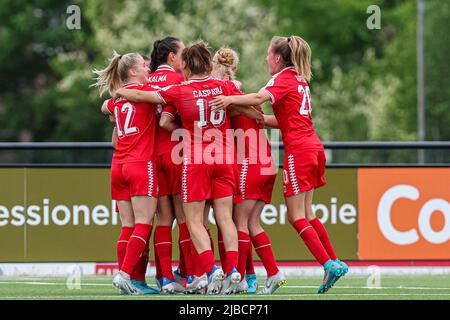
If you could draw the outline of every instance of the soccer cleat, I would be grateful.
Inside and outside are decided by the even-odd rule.
[[[236,292],[236,293],[243,294],[247,294],[248,292],[249,287],[247,282],[244,277],[244,279],[237,285]]]
[[[264,294],[272,294],[279,288],[285,285],[286,283],[286,279],[284,274],[280,271],[278,273],[272,276],[267,278],[265,282],[264,288],[262,288],[261,293]]]
[[[204,289],[206,289],[208,285],[208,280],[205,273],[203,275],[199,277],[195,276],[190,276],[189,275],[187,285],[186,283],[185,293],[190,294],[203,293]]]
[[[347,264],[337,259],[333,261],[339,264],[342,270],[342,274],[338,276],[335,277],[330,286],[331,287],[335,286],[334,285],[339,279],[347,274],[349,269]]]
[[[159,294],[160,292],[159,290],[151,287],[144,281],[131,280],[132,285],[139,290],[145,295],[154,294]]]
[[[132,283],[129,275],[121,271],[119,271],[113,280],[113,286],[114,286],[119,289],[119,293],[123,294],[134,295],[142,295],[143,293],[142,291],[135,287],[134,287]]]
[[[240,283],[241,277],[240,273],[238,272],[236,268],[233,268],[232,272],[226,276],[224,280],[223,279],[222,287],[220,293],[223,294],[232,294],[237,292],[237,288]]]
[[[247,274],[245,277],[245,279],[248,285],[247,293],[250,294],[255,294],[257,293],[258,285],[257,279],[255,274]]]
[[[207,294],[219,294],[222,286],[222,283],[224,276],[223,270],[215,265],[213,265],[213,269],[212,270],[208,275],[208,285]]]
[[[184,275],[180,273],[179,269],[178,269],[173,272],[173,273],[175,281],[179,283],[181,285],[185,287],[187,283],[188,279],[188,276]]]
[[[318,290],[318,294],[322,294],[328,291],[332,284],[333,283],[335,282],[337,277],[341,277],[343,273],[343,268],[342,270],[341,265],[334,261],[330,259],[325,263],[324,268],[324,276],[323,281],[321,285]]]
[[[163,278],[159,278],[155,276],[155,281],[159,290],[161,291]]]
[[[177,282],[175,280],[171,280],[165,277],[162,278],[161,293],[164,294],[168,294],[183,293],[185,290],[185,288]]]

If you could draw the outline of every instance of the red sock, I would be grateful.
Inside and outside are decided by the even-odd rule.
[[[319,263],[323,265],[327,262],[330,258],[327,252],[321,242],[315,230],[309,223],[306,218],[302,218],[295,221],[293,224],[294,227],[301,237],[310,251]]]
[[[215,261],[214,256],[212,250],[207,250],[199,254],[200,261],[202,266],[203,272],[204,273],[206,272],[207,274],[211,272],[215,263]]]
[[[159,257],[159,260],[161,268],[162,276],[167,278],[171,280],[174,280],[172,269],[172,237],[171,233],[172,229],[171,226],[157,226],[155,230],[155,234],[154,243],[155,251]]]
[[[160,262],[160,258],[155,246],[156,242],[157,232],[158,227],[156,227],[153,239],[154,247],[154,256],[155,270],[155,274],[156,278],[162,278],[162,270]]]
[[[277,266],[275,258],[273,252],[270,240],[267,234],[263,231],[254,237],[252,239],[253,244],[259,257],[260,257],[263,264],[267,272],[268,277],[272,276],[278,273],[279,270]]]
[[[327,232],[324,226],[318,218],[314,218],[313,220],[309,221],[309,222],[316,232],[322,244],[327,252],[329,256],[332,260],[336,260],[337,258],[333,247],[330,240]]]
[[[121,270],[130,275],[132,275],[133,271],[137,264],[147,245],[146,239],[148,239],[151,231],[151,224],[136,224],[133,232],[128,243],[124,260],[122,264]]]
[[[233,268],[237,268],[238,263],[238,259],[239,255],[238,251],[227,251],[225,252],[226,258],[226,269],[224,269],[225,274],[231,274],[233,270]]]
[[[249,254],[251,249],[251,240],[249,234],[241,231],[238,231],[238,256],[238,263],[237,268],[240,274],[242,279],[244,278],[246,272],[246,268]]]
[[[184,275],[193,275],[195,271],[191,253],[191,241],[189,232],[186,223],[181,223],[183,224],[179,224],[179,244],[180,256],[179,271]]]
[[[194,245],[192,241],[191,242],[191,255],[193,259],[194,273],[195,276],[202,276],[204,272],[204,269],[202,264],[202,260],[200,257],[200,256],[196,250]]]
[[[218,243],[219,253],[221,264],[222,269],[225,270],[226,268],[226,259],[225,248],[222,236],[222,234],[219,228],[217,226],[218,234]]]
[[[248,258],[247,256],[246,270],[246,274],[255,274],[254,266],[253,255],[253,246],[251,242],[250,241],[249,249]]]
[[[144,251],[138,261],[131,277],[133,279],[139,281],[145,281],[146,272],[148,264],[150,251],[149,247],[152,229],[152,225],[150,225],[150,232],[148,236],[146,245]]]
[[[214,247],[214,242],[209,228],[206,228],[208,234],[210,239],[210,243],[211,249],[213,253],[214,256],[215,252]]]
[[[126,253],[126,249],[128,244],[129,239],[133,232],[134,228],[135,227],[122,227],[120,235],[118,239],[116,248],[118,263],[119,270],[120,270]]]

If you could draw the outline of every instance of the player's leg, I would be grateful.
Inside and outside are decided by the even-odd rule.
[[[314,193],[314,189],[306,192],[305,201],[305,210],[307,219],[318,235],[321,242],[331,259],[338,263],[342,269],[342,274],[335,277],[330,286],[333,286],[337,280],[348,272],[348,266],[343,262],[337,259],[336,254],[332,245],[326,229],[319,219],[315,215],[314,211],[312,209],[313,197]]]
[[[241,275],[241,281],[238,287],[237,291],[241,293],[246,293],[249,287],[247,282],[245,278],[246,274],[246,269],[249,255],[252,248],[250,235],[249,232],[249,221],[252,210],[256,203],[256,200],[243,200],[240,202],[234,204],[233,213],[233,219],[237,229],[238,233],[238,251],[239,255],[238,260],[238,271]]]
[[[331,259],[322,244],[314,228],[311,226],[306,218],[305,205],[305,199],[306,193],[303,192],[299,194],[285,197],[288,214],[288,219],[299,235],[303,240],[309,250],[316,259],[324,268],[324,277],[323,282],[319,289],[318,293],[324,293],[330,286],[336,274],[336,268],[339,268],[337,264]]]
[[[181,199],[180,194],[172,196],[175,215],[179,229],[179,240],[178,242],[180,255],[179,262],[179,267],[174,273],[175,280],[181,284],[186,284],[189,277],[194,275],[194,264],[193,259],[191,253],[191,248],[192,244],[188,228],[186,223],[186,219],[185,215],[183,211]]]
[[[258,200],[255,205],[250,216],[249,225],[250,234],[253,245],[265,268],[267,273],[267,277],[264,288],[262,290],[263,293],[270,294],[274,293],[278,288],[285,285],[286,281],[284,274],[279,270],[277,264],[273,251],[270,239],[268,235],[262,227],[260,223],[260,216],[265,204],[263,200]]]
[[[185,214],[189,231],[195,252],[198,256],[198,261],[201,265],[202,271],[207,274],[210,279],[202,279],[204,276],[198,277],[202,282],[205,287],[208,283],[217,282],[221,276],[216,270],[214,256],[210,244],[209,236],[203,224],[203,212],[205,204],[205,200],[201,201],[183,202],[183,210]],[[202,289],[197,285],[198,290]],[[202,281],[206,280],[206,284]]]
[[[236,227],[233,221],[232,213],[233,199],[231,194],[229,197],[217,198],[213,200],[213,205],[216,222],[221,231],[225,250],[225,258],[226,262],[225,265],[226,269],[224,270],[226,277],[224,280],[222,293],[227,294],[234,293],[241,279],[241,274],[237,271],[238,257],[238,240]]]
[[[117,251],[118,265],[120,270],[124,259],[129,239],[133,233],[134,227],[134,214],[132,208],[131,201],[117,200],[117,206],[122,226],[120,235],[118,240],[116,249]]]

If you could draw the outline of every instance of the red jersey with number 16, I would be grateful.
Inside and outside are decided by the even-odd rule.
[[[178,111],[181,117],[184,129],[190,131],[192,152],[203,152],[203,149],[213,142],[215,137],[203,136],[208,129],[215,129],[218,131],[212,131],[222,135],[224,144],[224,148],[215,149],[216,154],[226,152],[225,144],[226,130],[231,127],[229,117],[225,109],[212,112],[209,102],[219,95],[230,95],[230,89],[224,81],[208,77],[192,79],[181,84],[167,87],[157,92],[165,104],[173,105]],[[194,143],[199,143],[203,144],[201,148],[194,147]]]
[[[307,82],[302,76],[297,73],[293,67],[288,67],[274,75],[263,89],[269,94],[273,110],[279,124],[286,153],[296,152],[295,151],[308,149],[319,150],[324,148],[314,129],[311,114],[311,96],[309,86]]]
[[[124,163],[146,161],[153,159],[154,146],[155,142],[155,111],[156,105],[143,102],[139,103],[130,101],[122,97],[112,98],[108,101],[108,108],[110,113],[114,115],[117,131],[118,139],[115,151],[111,162],[117,164]],[[123,86],[123,88],[130,89],[134,89],[148,91],[155,91],[158,89],[149,85],[144,85],[137,83],[130,83]]]

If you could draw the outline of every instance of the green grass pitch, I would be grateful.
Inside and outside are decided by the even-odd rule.
[[[94,300],[102,299],[113,300],[117,299],[134,300],[148,299],[153,300],[170,299],[181,300],[263,300],[273,299],[278,300],[392,300],[434,300],[439,299],[450,300],[450,276],[381,276],[381,288],[367,288],[367,277],[359,277],[348,275],[337,282],[335,287],[325,294],[321,295],[315,294],[322,278],[316,277],[288,277],[286,286],[281,288],[273,295],[263,295],[259,294],[253,295],[160,295],[136,296],[120,296],[117,290],[112,285],[112,277],[106,276],[80,276],[80,287],[70,289],[67,285],[67,278],[55,277],[0,277],[0,300],[32,299],[37,300],[64,300],[71,299]],[[265,279],[259,276],[258,280],[261,287]],[[155,286],[154,280],[148,278],[149,285]]]

